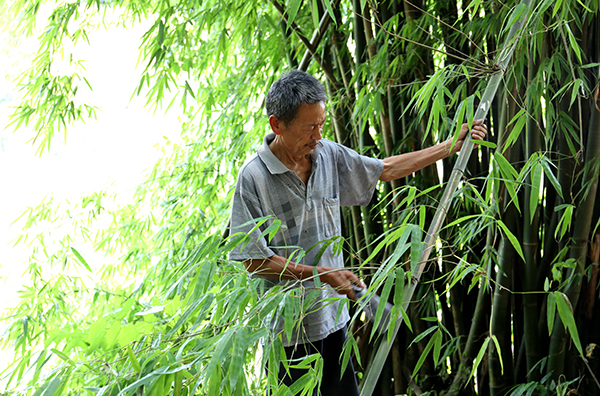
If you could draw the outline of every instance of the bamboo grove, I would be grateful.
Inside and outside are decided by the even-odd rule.
[[[130,86],[135,95],[146,95],[150,108],[183,114],[182,143],[170,146],[127,206],[112,207],[106,190],[82,199],[68,210],[48,200],[27,212],[18,244],[31,244],[32,256],[27,266],[31,284],[24,287],[19,303],[1,318],[8,328],[0,343],[16,357],[1,374],[7,395],[262,395],[280,363],[311,368],[305,379],[291,388],[274,386],[273,395],[310,394],[318,384],[322,363],[316,355],[301,362],[281,362],[281,339],[267,331],[263,321],[282,316],[289,332],[310,306],[311,294],[300,300],[298,289],[276,289],[259,299],[260,285],[226,255],[235,244],[248,242],[242,234],[227,238],[230,198],[237,171],[267,130],[262,104],[267,88],[285,69],[301,68],[322,79],[330,95],[326,137],[368,155],[379,158],[423,148],[456,134],[462,122],[471,122],[493,74],[503,73],[486,119],[490,138],[473,151],[419,283],[413,277],[426,234],[456,161],[454,157],[397,182],[381,183],[369,206],[344,208],[342,236],[326,242],[345,252],[346,266],[361,274],[373,291],[392,302],[405,322],[393,340],[391,331],[379,337],[361,313],[361,304],[348,304],[353,317],[342,365],[354,358],[362,382],[384,337],[392,344],[373,394],[387,395],[434,393],[447,395],[600,394],[600,309],[598,277],[600,254],[600,194],[596,194],[600,164],[600,2],[596,0],[534,0],[527,6],[515,1],[400,0],[178,1],[86,1],[54,3],[47,19],[40,19],[41,2],[22,0],[1,7],[7,18],[15,21],[14,37],[30,34],[42,25],[37,55],[19,83],[22,99],[12,118],[13,128],[34,131],[41,153],[71,124],[96,115],[93,105],[81,102],[76,91],[85,84],[85,70],[72,58],[72,73],[59,76],[51,66],[69,44],[86,43],[88,29],[99,28],[107,15],[124,27],[147,20],[149,28],[140,40],[141,78]],[[519,20],[525,23],[508,42],[515,44],[514,56],[504,70],[499,56],[511,29]],[[107,258],[96,264],[76,248],[75,239],[83,239]],[[70,231],[51,244],[43,237],[56,222],[68,222]],[[404,293],[413,284],[417,285],[407,309],[400,309]],[[96,275],[97,285],[64,268]],[[270,223],[266,235],[278,232],[278,220],[264,219]]]

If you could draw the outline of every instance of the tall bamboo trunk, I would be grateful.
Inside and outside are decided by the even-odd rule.
[[[579,298],[586,260],[593,208],[595,202],[598,179],[598,166],[600,162],[600,111],[596,102],[591,108],[591,115],[588,126],[588,134],[585,158],[586,168],[584,172],[583,188],[589,186],[576,210],[576,216],[573,228],[573,245],[570,251],[570,258],[576,259],[576,267],[567,273],[571,281],[564,292],[568,298],[572,307],[576,309]],[[552,374],[555,379],[564,372],[568,337],[563,324],[560,319],[556,317],[551,338],[548,366],[548,372]]]
[[[511,295],[510,291],[514,290],[513,283],[514,264],[518,259],[516,252],[506,233],[502,233],[498,250],[498,270],[496,274],[490,328],[490,335],[496,337],[501,351],[497,350],[495,343],[489,343],[489,361],[490,391],[491,396],[503,395],[509,387],[514,384],[512,351],[513,347],[512,340],[513,331],[511,314],[512,310]],[[510,201],[510,197],[505,193],[506,208],[501,215],[501,219],[512,233],[516,234],[519,216],[515,204]],[[509,162],[515,164],[520,161],[519,146],[510,147]],[[496,155],[503,155],[498,151]],[[510,113],[515,113],[514,108]]]
[[[532,191],[532,178],[531,172],[526,181],[524,191],[523,220],[523,250],[525,261],[522,273],[523,291],[524,342],[526,354],[527,381],[536,381],[540,379],[540,370],[532,370],[541,358],[541,347],[538,333],[539,311],[539,298],[535,292],[538,288],[537,282],[539,235],[539,217],[537,207],[538,196],[532,198],[536,203],[534,207],[530,206]],[[526,124],[526,158],[541,150],[540,131],[538,125],[541,113],[539,98],[539,92],[541,84],[535,82],[538,72],[540,62],[537,54],[532,52],[530,45],[528,75],[527,107],[530,115]],[[535,194],[540,193],[535,189]]]

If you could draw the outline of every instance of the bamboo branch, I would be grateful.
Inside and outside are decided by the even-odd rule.
[[[406,312],[434,245],[440,229],[452,202],[453,197],[464,172],[475,143],[469,138],[464,143],[437,210],[431,223],[424,242],[424,247],[418,264],[413,274],[414,281],[405,289],[402,305]],[[519,21],[513,24],[508,34],[503,48],[499,56],[500,70],[492,75],[475,114],[475,119],[485,119],[489,111],[493,99],[510,62],[520,34],[527,19],[528,11]],[[377,383],[381,370],[403,321],[401,315],[397,320],[394,327],[392,337],[387,337],[381,342],[373,361],[366,374],[361,391],[361,396],[371,396]],[[532,0],[522,0],[521,3],[530,11]]]
[[[325,32],[328,28],[331,21],[331,17],[328,12],[325,12],[320,20],[318,29],[316,30],[311,39],[311,44],[312,48],[316,50]],[[304,70],[308,67],[311,55],[315,56],[314,53],[307,50],[304,55],[300,63],[299,69]],[[337,1],[336,0],[332,5],[332,7],[337,7]]]
[[[469,36],[460,30],[452,26],[445,22],[441,19],[422,9],[408,0],[403,0],[407,3],[416,9],[432,18],[433,18],[442,24],[462,35],[476,48],[488,59],[488,54],[481,49]],[[459,53],[465,56],[468,56],[460,51],[456,50]]]
[[[326,12],[321,19],[318,30],[314,34],[310,41],[303,34],[295,22],[292,22],[290,26],[307,49],[298,68],[305,71],[307,68],[311,55],[323,70],[327,77],[335,86],[339,85],[333,74],[333,70],[325,64],[319,55],[316,50],[324,33],[328,27],[331,19],[328,12]],[[270,0],[287,24],[287,15],[283,6],[276,0]]]

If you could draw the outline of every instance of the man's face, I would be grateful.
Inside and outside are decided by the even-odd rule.
[[[319,102],[314,104],[304,104],[299,107],[295,118],[287,124],[279,122],[281,137],[285,143],[286,148],[295,154],[309,155],[317,146],[318,141],[322,138],[322,133],[323,127],[326,117],[326,108],[324,102]]]

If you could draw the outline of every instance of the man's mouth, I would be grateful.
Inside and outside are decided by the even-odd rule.
[[[312,149],[315,149],[317,147],[318,143],[318,141],[314,141],[314,142],[307,144],[308,147]]]

